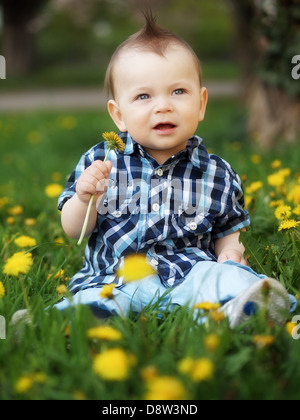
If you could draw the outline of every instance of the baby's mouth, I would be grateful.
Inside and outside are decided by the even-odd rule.
[[[159,123],[154,127],[154,131],[155,130],[162,132],[168,132],[174,130],[176,127],[177,126],[171,123]]]

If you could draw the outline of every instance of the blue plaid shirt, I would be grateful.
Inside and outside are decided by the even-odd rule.
[[[115,272],[125,255],[136,253],[144,253],[155,268],[163,284],[168,287],[172,287],[182,282],[187,274],[196,263],[203,260],[216,261],[213,241],[250,225],[248,213],[244,209],[244,197],[240,178],[227,162],[215,155],[209,155],[199,136],[194,136],[189,139],[186,149],[177,153],[160,166],[127,132],[119,134],[126,145],[125,152],[111,151],[109,157],[113,164],[106,193],[97,205],[98,215],[95,229],[90,237],[86,248],[83,268],[70,280],[70,289],[74,294],[79,290],[114,282],[121,287],[123,278],[117,278]],[[77,178],[96,159],[104,160],[107,150],[106,142],[102,142],[93,147],[82,156],[59,198],[58,207],[61,210],[65,202],[75,194]]]

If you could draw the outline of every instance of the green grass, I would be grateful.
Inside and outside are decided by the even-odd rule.
[[[170,376],[179,380],[185,390],[185,398],[193,399],[299,399],[299,361],[300,342],[289,335],[284,326],[271,325],[260,313],[244,325],[233,331],[229,329],[227,319],[217,323],[210,319],[204,324],[197,323],[184,307],[158,316],[158,305],[149,306],[139,315],[132,314],[126,319],[116,316],[106,322],[121,332],[123,338],[117,342],[87,339],[87,330],[97,323],[87,307],[80,307],[65,313],[45,308],[60,300],[56,288],[65,278],[55,278],[55,274],[63,268],[65,277],[71,277],[81,266],[84,247],[78,247],[75,240],[67,238],[62,230],[56,204],[57,199],[46,197],[45,187],[54,182],[64,185],[66,179],[83,152],[101,140],[102,132],[116,129],[104,111],[74,111],[61,113],[45,112],[0,115],[0,279],[7,293],[0,299],[0,314],[6,318],[6,340],[0,340],[0,399],[7,399],[121,399],[143,399],[147,391],[147,382],[144,378],[144,369],[151,366],[158,376]],[[244,237],[251,264],[255,270],[280,278],[292,294],[300,291],[299,244],[299,229],[278,232],[279,222],[269,204],[271,200],[282,199],[294,208],[296,203],[288,201],[288,193],[293,185],[299,185],[299,148],[280,144],[270,152],[263,152],[245,134],[245,115],[242,107],[233,100],[217,100],[209,105],[205,122],[199,127],[198,134],[204,138],[206,146],[229,161],[245,179],[246,190],[254,181],[262,181],[262,188],[251,194],[252,200],[249,209],[252,219],[252,229]],[[122,348],[133,360],[127,378],[121,381],[108,381],[101,378],[93,371],[93,361],[96,355],[112,347]],[[28,235],[36,239],[37,246],[31,250],[34,262],[29,272],[21,277],[6,276],[2,272],[5,260],[20,250],[13,240],[20,235]],[[193,381],[190,376],[179,372],[177,363],[187,357],[212,361],[214,369],[213,375],[205,380]],[[14,312],[25,307],[22,279],[33,315],[33,323],[22,331],[8,324]],[[291,170],[283,188],[277,189],[268,184],[267,177],[275,171],[270,164],[276,159],[280,159],[283,167]],[[256,334],[272,336],[273,344],[260,348],[252,341]],[[205,343],[209,333],[218,337],[218,344],[210,350]],[[10,208],[21,205],[24,211],[15,217],[10,214]],[[26,226],[25,220],[33,217],[37,223],[33,226]],[[253,155],[259,155],[260,163],[253,163]],[[63,245],[57,245],[56,238],[63,238]],[[8,217],[13,217],[14,224],[8,223]],[[18,389],[21,378],[24,388]]]

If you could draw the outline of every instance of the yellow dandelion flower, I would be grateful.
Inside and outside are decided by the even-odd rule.
[[[27,138],[28,142],[32,144],[38,144],[41,140],[41,136],[40,132],[36,131],[32,131],[28,133]]]
[[[247,195],[246,193],[245,198],[245,206],[246,208],[249,207],[249,206],[252,202],[253,201],[253,197],[251,195]]]
[[[250,158],[252,163],[255,164],[259,164],[261,161],[261,156],[256,154],[252,154]]]
[[[197,358],[194,363],[192,370],[190,374],[192,381],[196,382],[200,382],[209,380],[213,377],[214,369],[214,365],[212,361],[210,359],[206,358]]]
[[[263,187],[263,183],[261,181],[257,181],[252,183],[246,188],[246,194],[250,195],[256,192],[262,188]]]
[[[271,164],[271,167],[274,169],[279,169],[281,167],[282,163],[279,159],[274,160]]]
[[[52,179],[52,181],[57,182],[61,180],[62,176],[63,175],[59,172],[54,172],[51,177]]]
[[[268,176],[267,179],[269,185],[275,187],[279,187],[283,185],[284,185],[285,181],[285,177],[281,174],[277,173],[275,173]]]
[[[156,377],[158,376],[158,371],[156,367],[151,365],[150,365],[141,369],[140,374],[143,381],[147,381],[151,380]]]
[[[53,277],[53,279],[60,279],[60,281],[67,281],[68,279],[69,278],[65,276],[65,270],[61,269],[59,270],[58,270],[54,276],[51,274],[48,275],[48,279],[51,279],[49,278]]]
[[[29,375],[23,375],[25,376],[21,376],[16,383],[15,382],[14,388],[16,392],[22,394],[28,392],[32,387],[34,383],[34,382],[31,376]]]
[[[121,138],[115,133],[113,132],[104,132],[102,135],[102,136],[106,142],[109,150],[115,150],[115,149],[121,152],[125,150],[125,145]]]
[[[268,347],[272,345],[273,344],[275,340],[274,336],[270,335],[254,335],[253,337],[253,341],[256,346],[261,349],[262,348]]]
[[[3,284],[0,280],[0,298],[3,298],[5,294],[5,289]]]
[[[173,376],[158,376],[147,382],[147,391],[144,397],[145,400],[181,400],[186,399],[186,390],[181,381]]]
[[[48,185],[45,189],[45,194],[50,198],[54,198],[59,196],[63,190],[63,187],[60,185],[56,183],[55,183]]]
[[[194,363],[194,359],[190,357],[185,357],[178,362],[177,367],[178,371],[182,374],[188,374],[192,371]]]
[[[42,384],[46,382],[47,378],[47,377],[44,373],[40,372],[36,372],[34,373],[29,373],[31,374],[21,376],[15,384],[14,388],[16,392],[21,393],[25,393],[29,391],[35,383]]]
[[[52,278],[54,279],[58,279],[63,280],[65,279],[65,271],[62,269],[60,269],[53,277],[53,274],[48,274],[48,278],[47,278],[48,280]]]
[[[275,200],[271,201],[269,205],[273,208],[285,205],[283,200],[281,199],[279,200]]]
[[[8,214],[10,214],[12,216],[16,216],[22,214],[24,210],[22,206],[20,205],[16,205],[16,206],[8,208]]]
[[[15,218],[11,216],[7,218],[6,221],[9,225],[13,225],[15,222]]]
[[[112,348],[102,352],[94,357],[92,369],[100,377],[105,380],[110,381],[119,381],[126,380],[128,377],[130,372],[131,362],[130,357],[126,354],[124,350],[120,348]]]
[[[26,218],[24,222],[25,225],[29,227],[31,227],[35,225],[36,223],[36,219],[32,218]]]
[[[113,289],[114,289],[116,285],[115,283],[110,283],[112,284],[104,285],[102,288],[99,294],[101,298],[113,298]]]
[[[298,216],[300,216],[300,204],[299,204],[293,209],[293,213]]]
[[[120,331],[112,327],[107,325],[102,325],[104,326],[99,326],[88,329],[87,333],[87,337],[93,339],[97,339],[111,341],[115,341],[120,340],[124,337],[123,336]]]
[[[133,254],[125,257],[121,266],[117,271],[117,277],[123,277],[124,281],[128,282],[140,280],[148,276],[156,273],[155,271],[149,263],[145,255],[141,254]]]
[[[55,243],[58,245],[64,245],[65,242],[63,238],[62,237],[58,237],[55,239]]]
[[[61,284],[57,286],[56,289],[57,292],[59,296],[64,295],[68,293],[68,290],[66,286],[67,285]]]
[[[278,229],[278,231],[284,230],[288,230],[297,228],[300,224],[300,221],[295,221],[294,219],[291,219],[287,220],[283,220],[280,225]]]
[[[283,220],[287,219],[291,216],[292,212],[291,210],[292,210],[290,206],[284,205],[280,205],[282,206],[277,207],[274,214],[275,214],[275,217],[279,220]]]
[[[216,323],[218,323],[222,321],[226,318],[226,316],[224,312],[220,310],[214,310],[214,309],[209,312],[209,318]]]
[[[286,178],[290,176],[291,172],[291,169],[289,168],[285,168],[280,170],[279,169],[278,174],[281,175]]]
[[[20,274],[26,274],[29,270],[33,263],[32,254],[30,253],[29,253],[20,252],[16,253],[11,257],[7,259],[3,268],[3,273],[8,275],[17,276]]]
[[[60,119],[60,125],[63,129],[70,130],[71,130],[76,127],[77,123],[77,121],[75,117],[73,116],[64,116],[64,117]]]
[[[76,390],[75,392],[74,390],[73,396],[74,400],[78,401],[82,401],[87,399],[87,398],[84,392],[80,391],[81,390]]]
[[[8,202],[9,201],[7,197],[0,197],[0,209],[4,207]]]
[[[292,187],[290,191],[288,192],[287,199],[289,202],[293,202],[295,205],[300,204],[300,185],[294,185],[296,186]]]
[[[45,373],[41,372],[34,372],[36,373],[32,373],[31,376],[34,382],[37,383],[41,384],[46,382],[47,378],[47,375]]]
[[[204,346],[207,350],[211,351],[215,351],[219,346],[220,342],[220,340],[219,336],[214,333],[210,333],[212,334],[208,334],[204,339]]]
[[[298,325],[297,323],[289,322],[287,322],[286,325],[286,330],[291,337],[292,335],[294,330]],[[294,331],[297,332],[297,330]]]
[[[36,246],[37,243],[35,239],[31,237],[24,235],[22,235],[20,236],[14,240],[14,243],[19,247],[23,248],[28,247],[32,247]]]
[[[195,304],[193,308],[196,309],[201,309],[207,311],[215,310],[219,308],[221,305],[220,303],[208,302],[200,302],[196,304]]]

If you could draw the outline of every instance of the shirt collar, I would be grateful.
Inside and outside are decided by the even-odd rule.
[[[209,160],[209,155],[204,145],[203,144],[203,140],[199,136],[195,135],[189,139],[187,144],[186,149],[178,153],[168,160],[165,164],[169,164],[170,159],[176,161],[186,159],[190,160],[192,164],[199,168],[204,172],[207,168]],[[140,145],[132,138],[128,132],[120,132],[119,135],[125,144],[125,149],[122,153],[126,155],[130,155],[136,152],[140,155],[144,156],[146,153],[141,145]]]

